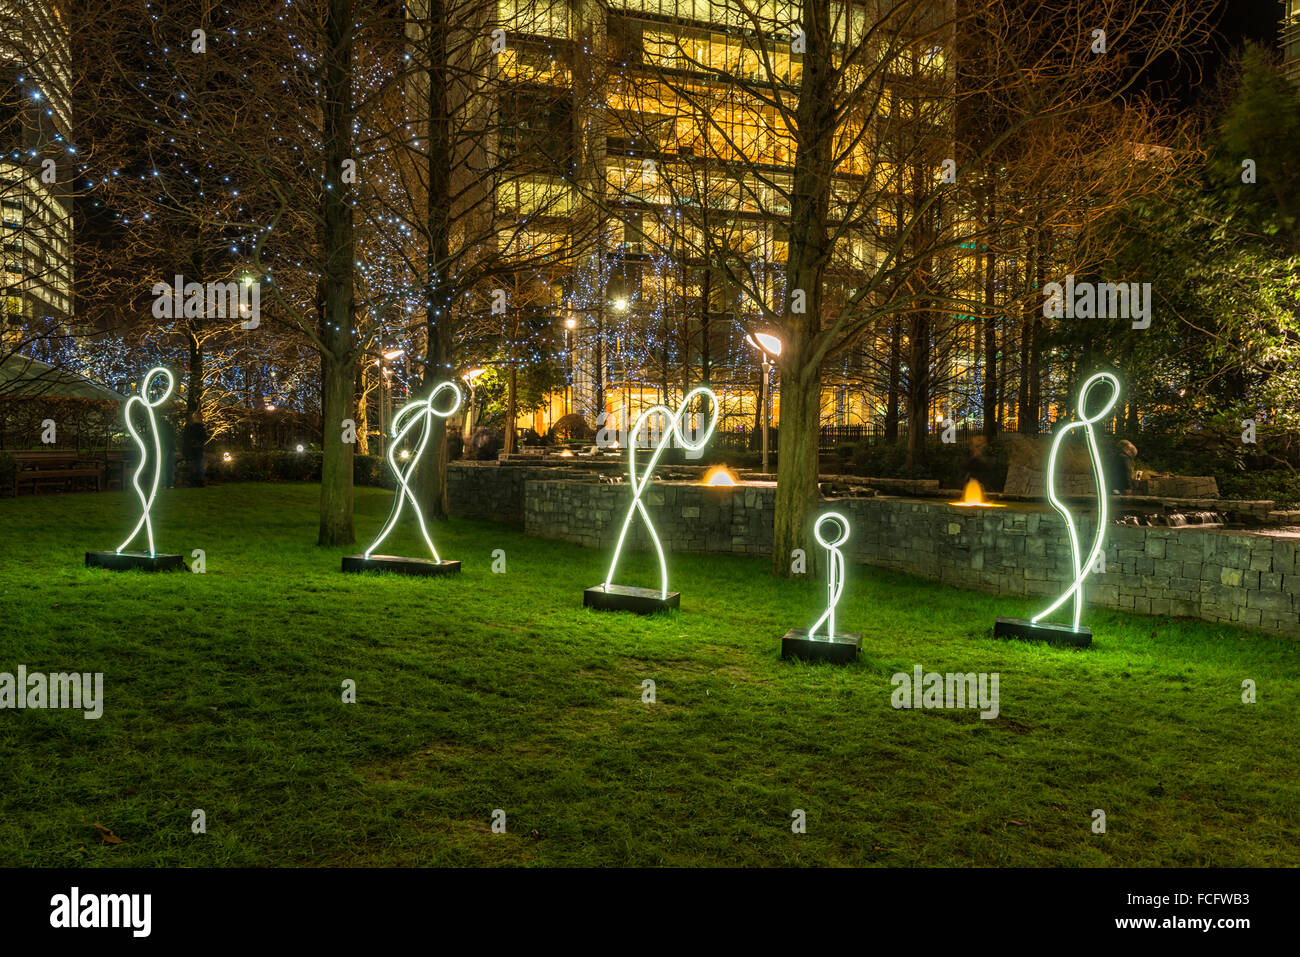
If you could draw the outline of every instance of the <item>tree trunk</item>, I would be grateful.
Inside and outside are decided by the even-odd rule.
[[[711,295],[711,274],[709,269],[705,267],[702,284],[701,337],[701,382],[707,386],[711,382],[710,323]]]
[[[367,367],[365,363],[358,363],[357,367],[355,388],[356,400],[356,410],[354,418],[356,423],[356,453],[362,455],[369,455],[368,407],[369,403],[366,385],[366,373]],[[381,389],[383,388],[381,378]]]
[[[909,321],[909,376],[906,395],[907,427],[907,445],[905,461],[905,467],[910,473],[926,459],[925,440],[929,433],[930,365],[930,318],[927,312],[921,311],[913,315]]]
[[[829,3],[805,3],[802,9],[803,31],[807,44],[795,114],[796,148],[792,180],[789,249],[786,267],[787,316],[784,327],[786,341],[778,361],[782,385],[782,426],[777,468],[772,564],[773,574],[790,578],[793,549],[804,549],[815,566],[816,549],[812,547],[812,527],[817,504],[821,363],[825,344],[818,344],[822,318],[823,281],[831,245],[828,229],[831,180],[834,164],[833,143],[838,122],[836,95],[838,75],[831,62],[831,20]],[[793,295],[802,294],[803,312],[793,312]]]
[[[323,191],[323,241],[324,265],[321,283],[322,340],[325,348],[322,362],[323,457],[318,545],[346,545],[354,543],[353,514],[353,444],[343,442],[343,422],[355,412],[355,371],[353,306],[355,249],[352,211],[340,178],[343,161],[353,158],[351,86],[352,82],[353,8],[351,0],[329,0],[326,12],[327,53],[324,73],[323,118],[324,174],[328,188]]]
[[[443,0],[430,0],[427,19],[422,23],[426,75],[428,83],[425,107],[428,187],[426,198],[425,222],[428,233],[425,259],[426,311],[425,362],[421,384],[424,397],[430,394],[436,385],[450,377],[452,295],[441,275],[450,258],[450,214],[453,163],[449,87],[455,79],[448,42],[447,8]],[[413,483],[426,517],[443,521],[448,515],[446,480],[447,460],[446,419],[435,416],[432,421],[429,443]]]
[[[517,363],[512,361],[509,369],[505,431],[504,452],[508,454],[515,452],[516,436],[517,396]]]
[[[791,575],[792,551],[803,548],[807,556],[809,572],[818,567],[819,551],[815,548],[811,533],[818,496],[818,442],[820,418],[820,367],[813,364],[796,370],[786,368],[782,369],[781,440],[777,463],[777,483],[775,499],[773,574],[787,577]]]
[[[330,354],[323,356],[323,419],[324,423],[319,537],[318,545],[348,545],[355,541],[353,525],[353,461],[354,445],[343,441],[343,420],[351,418],[354,408],[354,373],[350,362],[339,362]]]
[[[984,377],[982,395],[983,435],[988,440],[992,440],[996,434],[998,413],[997,396],[998,370],[997,366],[996,309],[996,262],[992,248],[986,241],[984,259],[984,284],[983,293],[985,313],[984,324]],[[992,222],[994,205],[991,186],[988,191],[985,209],[985,224]]]
[[[887,404],[884,425],[884,440],[887,445],[897,444],[900,415],[901,357],[902,324],[894,318],[890,332],[888,364]]]
[[[201,409],[201,402],[204,385],[203,379],[204,373],[204,352],[196,334],[187,328],[188,354],[188,379],[186,399],[186,408],[187,422],[189,416]]]

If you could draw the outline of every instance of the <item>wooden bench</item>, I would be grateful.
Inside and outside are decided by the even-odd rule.
[[[16,498],[22,485],[30,485],[35,495],[39,486],[58,484],[66,488],[86,480],[93,481],[96,491],[102,490],[104,482],[104,467],[92,454],[51,450],[33,450],[6,453],[16,465],[13,489]]]

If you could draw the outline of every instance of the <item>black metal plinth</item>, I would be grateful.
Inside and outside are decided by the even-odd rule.
[[[827,661],[835,663],[846,663],[856,660],[861,646],[861,634],[836,632],[833,637],[810,637],[808,629],[791,629],[782,639],[782,650],[781,657],[785,659],[796,658],[809,661]]]
[[[165,554],[156,554],[128,551],[118,552],[106,551],[85,552],[85,567],[100,567],[111,570],[122,571],[136,569],[143,571],[154,572],[184,570],[186,566],[181,555]]]
[[[342,571],[350,573],[373,572],[384,572],[416,576],[442,576],[460,573],[460,561],[446,561],[438,562],[433,560],[385,555],[353,555],[342,557]]]
[[[584,590],[584,606],[599,610],[626,611],[647,615],[680,608],[680,592],[669,592],[666,597],[661,597],[661,590],[611,584],[607,587],[601,584]]]
[[[1000,638],[1039,641],[1081,647],[1089,646],[1093,637],[1089,628],[1081,628],[1077,631],[1066,625],[1049,622],[1034,622],[1026,620],[999,616],[995,621],[994,636]]]

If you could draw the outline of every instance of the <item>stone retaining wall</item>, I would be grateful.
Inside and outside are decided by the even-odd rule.
[[[1222,529],[1156,528],[1112,525],[1108,533],[1105,571],[1089,580],[1087,602],[1136,612],[1234,622],[1300,637],[1300,531],[1263,533]],[[1011,595],[1057,595],[1071,577],[1068,535],[1057,513],[1026,508],[968,509],[930,501],[877,498],[826,501],[825,506],[847,514],[853,529],[845,554],[854,562],[894,569],[961,587]],[[746,486],[713,488],[687,484],[655,483],[646,490],[644,501],[666,550],[763,556],[771,553],[774,488]],[[612,549],[631,500],[629,486],[552,480],[528,480],[524,492],[524,527],[528,534],[568,541],[588,547]],[[651,547],[639,517],[628,540],[631,548]],[[1091,526],[1082,522],[1081,541],[1091,540]]]

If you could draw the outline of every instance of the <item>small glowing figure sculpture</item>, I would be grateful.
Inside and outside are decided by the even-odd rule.
[[[98,552],[86,553],[85,565],[122,570],[128,568],[142,568],[148,570],[167,570],[185,567],[180,555],[160,555],[156,552],[152,526],[151,512],[162,477],[162,444],[154,411],[165,403],[171,395],[174,387],[174,376],[166,367],[155,367],[146,374],[141,383],[139,393],[130,397],[124,406],[124,420],[127,429],[139,449],[140,460],[131,481],[141,505],[141,516],[128,536],[112,553]],[[144,409],[152,439],[152,450],[133,422],[132,411],[137,405]],[[127,552],[128,547],[144,529],[148,547],[148,552]],[[165,389],[155,398],[150,398],[155,379],[161,376],[165,378]],[[147,495],[141,484],[141,477],[151,468],[151,477]]]
[[[606,579],[601,585],[585,590],[584,605],[604,610],[628,610],[647,613],[680,606],[680,592],[668,592],[668,575],[663,547],[643,502],[642,497],[663,451],[675,438],[682,448],[690,452],[701,452],[712,436],[718,420],[720,406],[715,394],[706,387],[696,387],[685,396],[675,413],[661,404],[645,410],[638,416],[630,433],[629,450],[629,482],[633,497],[622,525]],[[641,516],[657,553],[661,575],[661,586],[657,594],[653,590],[613,584],[613,579],[625,541],[635,514]],[[644,425],[651,421],[668,423],[664,431],[639,476],[637,469],[637,439]],[[693,400],[706,395],[711,404],[703,434],[687,435],[683,424]]]
[[[828,512],[819,517],[814,528],[814,537],[827,551],[827,608],[810,629],[793,629],[784,636],[782,643],[782,658],[796,657],[811,660],[850,661],[857,657],[861,642],[861,633],[837,633],[835,627],[835,609],[843,593],[845,570],[845,558],[840,548],[849,540],[850,526],[846,517],[836,512]],[[836,526],[835,536],[831,541],[822,535],[824,526]],[[818,637],[817,630],[826,622],[826,637]]]
[[[1079,418],[1059,429],[1052,441],[1046,478],[1047,491],[1050,504],[1062,516],[1070,541],[1074,579],[1070,585],[1050,606],[1027,622],[1016,619],[998,618],[994,634],[1001,637],[1034,637],[1084,646],[1091,642],[1091,630],[1080,627],[1085,582],[1104,550],[1107,521],[1107,490],[1104,464],[1093,425],[1108,417],[1116,405],[1121,389],[1118,379],[1110,373],[1102,372],[1089,377],[1080,388],[1078,407]],[[1058,497],[1056,487],[1056,463],[1064,440],[1076,429],[1083,429],[1096,483],[1098,514],[1095,535],[1086,556],[1082,554],[1078,531],[1071,511]],[[1043,621],[1073,597],[1072,627]],[[1092,392],[1104,391],[1106,400],[1093,409]]]
[[[850,528],[847,519],[838,513],[830,512],[819,517],[814,529],[814,535],[819,543],[827,550],[828,568],[828,605],[826,610],[809,630],[810,637],[817,638],[817,629],[823,622],[827,622],[827,640],[833,639],[835,632],[835,608],[843,592],[845,563],[843,554],[839,547],[847,543],[850,533]],[[828,524],[838,524],[841,534],[832,542],[823,538],[822,528]]]
[[[424,399],[409,402],[401,408],[393,420],[387,458],[398,482],[397,494],[388,520],[378,536],[362,555],[344,557],[343,571],[385,570],[418,575],[453,574],[460,570],[460,563],[441,560],[428,532],[422,511],[410,485],[410,479],[414,475],[433,432],[434,417],[448,418],[459,409],[461,401],[461,392],[453,381],[438,383]],[[373,554],[396,526],[404,505],[409,499],[419,530],[433,558],[431,562],[426,560]],[[405,449],[400,454],[404,464],[398,463],[399,448],[407,437],[418,427],[419,436],[412,449]],[[436,407],[438,396],[448,390],[454,398],[451,406],[444,410]]]

